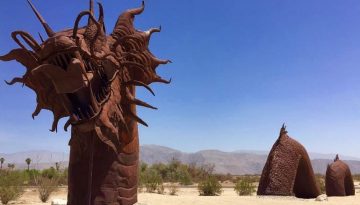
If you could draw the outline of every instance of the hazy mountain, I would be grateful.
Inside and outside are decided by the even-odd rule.
[[[215,170],[217,173],[246,174],[261,174],[262,170],[267,158],[268,151],[242,150],[238,150],[234,152],[225,152],[217,150],[205,150],[193,153],[186,153],[178,150],[156,145],[143,145],[141,148],[140,157],[142,161],[151,164],[160,162],[165,163],[169,162],[174,158],[186,163],[207,164],[215,164]],[[315,173],[320,173],[325,174],[327,164],[332,162],[332,161],[336,154],[329,154],[309,153]],[[351,169],[354,174],[360,174],[360,159],[355,157],[339,155],[341,159],[348,163]]]
[[[188,164],[193,163],[198,165],[207,164],[214,164],[216,173],[228,173],[240,175],[243,174],[261,174],[262,170],[267,158],[268,151],[244,150],[240,150],[232,152],[225,152],[217,150],[204,150],[193,153],[188,153],[162,146],[154,145],[143,145],[140,149],[140,160],[148,164],[159,163],[167,163],[174,159],[176,159]],[[6,167],[8,163],[16,163],[16,168],[21,169],[26,168],[25,159],[29,157],[32,159],[32,163],[31,168],[42,169],[47,168],[51,166],[55,166],[55,162],[60,162],[62,167],[66,167],[68,163],[67,161],[69,156],[67,153],[54,152],[48,151],[29,151],[10,154],[0,154],[0,157],[4,157],[6,160],[4,166]],[[324,174],[326,170],[327,164],[331,162],[335,155],[336,154],[329,154],[309,153],[312,160],[312,164],[315,172]],[[355,157],[340,155],[340,158],[346,161],[349,165],[353,173],[357,173],[360,174],[360,159]]]

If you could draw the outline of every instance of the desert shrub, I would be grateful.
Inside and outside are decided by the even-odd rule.
[[[169,168],[168,165],[161,163],[156,163],[147,168],[150,168],[156,170],[157,174],[158,172],[159,174],[164,181],[166,181],[168,177]]]
[[[325,194],[326,190],[325,189],[325,180],[323,175],[321,175],[317,174],[316,176],[316,180],[319,186],[321,194]]]
[[[168,188],[169,190],[169,194],[172,195],[176,195],[179,190],[178,186],[176,185],[178,184],[172,183],[171,182]]]
[[[59,185],[68,185],[68,168],[65,168],[62,172],[61,169],[58,173],[58,181]]]
[[[188,165],[183,164],[179,161],[175,159],[172,159],[169,164],[158,163],[151,166],[151,168],[156,170],[161,176],[164,182],[180,182],[180,184],[184,185],[188,185],[192,184],[191,176],[188,171]]]
[[[158,185],[157,188],[157,193],[160,194],[164,194],[165,193],[165,189],[162,183]]]
[[[252,195],[253,192],[255,192],[255,186],[253,184],[253,179],[250,177],[243,177],[242,179],[237,181],[235,185],[234,189],[237,194],[241,196],[250,195]]]
[[[3,204],[8,204],[9,201],[15,200],[21,196],[24,190],[23,189],[23,185],[26,177],[23,172],[17,171],[4,171],[0,172],[0,199]]]
[[[185,165],[181,165],[176,171],[176,177],[178,182],[182,185],[191,185],[192,183],[192,181],[190,173],[188,171],[188,167]]]
[[[57,178],[59,178],[59,172],[53,167],[48,168],[50,169],[45,169],[41,172],[41,176],[44,177],[46,177],[50,179]]]
[[[30,169],[32,170],[27,170],[25,171],[27,182],[28,182],[27,185],[36,186],[36,180],[41,174],[41,172],[40,171],[35,169]]]
[[[147,170],[148,166],[146,163],[142,162],[140,162],[140,165],[138,169],[138,187],[144,188],[144,183],[145,171]]]
[[[158,186],[162,184],[162,182],[163,182],[160,174],[154,169],[146,169],[142,174],[141,172],[140,180],[142,185],[146,188],[146,192],[153,193],[157,190]]]
[[[146,162],[141,162],[140,167],[139,165],[140,172],[144,172],[148,167],[148,164],[144,163]]]
[[[191,178],[193,182],[198,182],[206,180],[211,174],[212,176],[215,168],[215,165],[211,164],[204,164],[199,166],[195,163],[190,163],[192,164],[188,165],[188,173],[189,173]]]
[[[201,181],[198,185],[198,190],[201,196],[214,196],[221,195],[222,191],[222,186],[218,180],[217,180],[215,176],[211,175],[210,175],[203,181]]]
[[[36,181],[39,194],[39,197],[42,202],[47,202],[51,194],[57,189],[58,185],[58,179],[54,177],[55,178],[50,178],[42,176],[38,178],[37,179]]]

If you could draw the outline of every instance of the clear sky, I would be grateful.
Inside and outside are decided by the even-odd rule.
[[[173,77],[173,83],[169,85],[152,85],[157,94],[155,98],[141,89],[137,96],[158,107],[158,111],[139,109],[139,115],[149,123],[149,128],[140,127],[140,140],[142,144],[154,144],[163,145],[190,152],[202,149],[218,149],[228,151],[241,149],[262,150],[269,150],[277,137],[282,123],[287,123],[289,134],[302,143],[310,151],[324,153],[339,153],[360,157],[360,1],[354,0],[343,1],[339,0],[222,0],[147,0],[145,12],[136,18],[136,27],[144,31],[153,26],[162,25],[163,31],[153,36],[151,43],[151,49],[158,57],[171,59],[175,63],[158,68],[161,75],[167,78]],[[42,149],[67,152],[70,133],[61,131],[55,134],[48,131],[51,126],[52,115],[44,110],[33,122],[31,115],[35,107],[35,95],[31,90],[20,85],[8,86],[4,83],[0,83],[0,153]],[[0,9],[0,53],[4,54],[18,46],[11,40],[10,33],[15,30],[27,31],[37,38],[37,32],[45,33],[25,0],[3,0]],[[88,8],[88,0],[78,1],[63,0],[57,1],[32,0],[55,31],[73,27],[74,21],[79,12]],[[119,14],[126,9],[141,5],[139,0],[119,0],[115,1],[103,1],[107,31],[111,31]],[[23,67],[15,62],[8,63],[0,62],[0,80],[8,80],[25,72]],[[63,120],[58,127],[62,128]]]

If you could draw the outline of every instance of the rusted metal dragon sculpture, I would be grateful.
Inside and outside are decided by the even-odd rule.
[[[11,35],[13,39],[20,47],[0,57],[2,61],[17,61],[27,68],[26,73],[21,77],[12,79],[8,84],[21,83],[35,91],[37,98],[37,107],[32,116],[37,116],[42,109],[51,110],[55,116],[51,131],[57,131],[57,123],[61,118],[70,117],[64,127],[66,131],[71,124],[69,176],[69,184],[68,205],[130,205],[136,203],[137,199],[138,166],[139,156],[138,122],[146,126],[148,125],[136,115],[136,105],[157,109],[135,97],[135,86],[142,86],[154,94],[149,84],[156,82],[167,84],[171,81],[164,80],[156,74],[156,68],[161,64],[168,64],[170,60],[161,60],[157,58],[149,51],[148,47],[151,35],[155,32],[160,32],[161,28],[154,28],[144,32],[135,29],[133,23],[135,16],[142,13],[144,9],[144,3],[138,8],[128,10],[121,14],[117,21],[113,31],[108,37],[105,30],[103,6],[99,3],[99,18],[94,18],[94,2],[90,0],[90,9],[79,14],[72,29],[54,32],[29,0],[29,4],[46,31],[49,38],[45,39],[40,36],[42,42],[38,43],[29,33],[22,31],[14,31]],[[79,27],[81,18],[88,16],[87,26]],[[30,49],[27,49],[25,42]]]

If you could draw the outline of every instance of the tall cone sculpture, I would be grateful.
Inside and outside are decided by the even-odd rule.
[[[320,190],[317,184],[309,157],[304,147],[300,143],[288,136],[285,125],[284,124],[280,131],[280,135],[279,137],[273,146],[269,154],[265,165],[263,169],[257,193],[259,195],[269,195],[290,196],[294,195],[299,198],[314,198],[320,195]]]
[[[7,84],[21,83],[36,92],[37,106],[33,114],[33,118],[39,114],[42,109],[50,110],[54,116],[54,120],[51,131],[57,131],[58,120],[65,117],[69,118],[64,127],[66,131],[71,124],[69,176],[69,184],[68,205],[130,205],[137,202],[137,191],[139,150],[138,123],[148,126],[136,113],[136,105],[153,109],[157,109],[135,97],[135,86],[141,86],[155,94],[149,85],[155,82],[167,84],[171,81],[164,80],[156,74],[156,68],[171,61],[158,59],[149,51],[148,47],[151,35],[156,32],[160,32],[161,28],[153,28],[147,31],[140,31],[134,28],[133,24],[135,17],[144,11],[144,3],[138,8],[128,10],[121,14],[111,34],[107,36],[105,31],[103,6],[98,2],[99,12],[98,19],[94,15],[94,1],[90,0],[90,9],[79,13],[72,29],[55,32],[40,14],[32,3],[28,1],[36,16],[44,28],[48,38],[41,37],[41,43],[37,42],[29,33],[22,31],[14,31],[11,36],[20,47],[0,57],[1,61],[9,61],[16,60],[26,67],[26,73],[21,77],[16,77]],[[83,27],[78,26],[84,16],[88,18],[87,25]]]
[[[336,156],[333,163],[329,164],[326,171],[325,186],[326,190],[326,194],[329,196],[344,196],[355,195],[355,189],[353,180],[351,172],[349,167],[346,163],[339,159],[338,155],[336,155]]]

